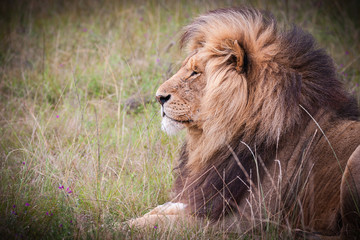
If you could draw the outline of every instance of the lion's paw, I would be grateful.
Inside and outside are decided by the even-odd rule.
[[[178,202],[176,203],[171,202],[167,202],[167,203],[160,205],[153,209],[151,211],[140,217],[128,220],[122,225],[132,228],[143,228],[152,227],[150,228],[161,226],[171,226],[184,215],[185,207],[186,209],[186,204]]]

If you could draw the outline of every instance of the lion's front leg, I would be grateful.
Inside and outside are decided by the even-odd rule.
[[[178,202],[176,203],[170,202],[158,206],[143,216],[127,221],[127,224],[131,227],[140,228],[164,226],[170,226],[179,220],[185,220],[186,213],[185,215],[186,204]]]

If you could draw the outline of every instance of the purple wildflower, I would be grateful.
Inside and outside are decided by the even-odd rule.
[[[69,193],[73,193],[72,192],[69,187],[65,190]]]
[[[22,164],[25,165],[25,161],[23,161]]]
[[[63,226],[63,224],[60,224],[59,227],[62,228]]]
[[[72,219],[71,221],[70,219],[70,223],[73,223]]]
[[[159,65],[160,62],[160,59],[158,58],[157,57],[156,61]]]
[[[62,185],[58,187],[60,188],[58,189],[64,189],[64,186]]]
[[[56,115],[56,118],[59,118],[59,115]]]
[[[13,208],[16,208],[16,205],[14,203]]]
[[[27,203],[26,202],[25,206],[29,206],[31,204]]]
[[[83,28],[82,30],[83,32],[87,32],[89,30],[87,28]]]
[[[64,67],[64,65],[65,64],[61,63],[60,62],[59,67]]]
[[[145,19],[142,17],[140,17],[139,20],[142,21]]]
[[[157,229],[159,227],[156,225],[155,224],[154,229]]]
[[[346,51],[345,54],[348,55],[349,55],[349,51]]]

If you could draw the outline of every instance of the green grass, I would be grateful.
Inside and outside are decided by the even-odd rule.
[[[5,238],[39,238],[52,239],[75,238],[144,238],[155,239],[180,238],[190,239],[233,238],[230,234],[196,228],[171,229],[167,231],[127,232],[115,227],[118,223],[143,214],[152,208],[169,200],[168,196],[173,180],[172,170],[176,163],[176,157],[184,136],[167,137],[160,129],[159,109],[152,96],[160,84],[175,72],[184,55],[179,51],[176,43],[181,27],[199,14],[215,8],[251,4],[246,1],[233,1],[227,4],[216,1],[138,1],[134,3],[90,0],[86,1],[17,1],[1,5],[0,33],[0,235]],[[253,6],[269,10],[276,16],[281,26],[296,23],[312,33],[319,42],[335,60],[339,73],[349,91],[359,98],[360,68],[360,50],[358,39],[360,32],[351,16],[337,3],[327,5],[322,1],[259,1],[250,1]],[[246,240],[256,234],[266,238],[276,239],[280,231],[276,224],[268,230],[243,236]],[[127,99],[143,96],[150,100],[144,102],[140,101],[136,108],[130,110],[124,109]]]

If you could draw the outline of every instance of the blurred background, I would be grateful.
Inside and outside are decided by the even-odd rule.
[[[318,42],[333,58],[340,78],[348,89],[359,101],[360,65],[360,26],[358,1],[285,0],[221,1],[139,1],[83,0],[75,1],[63,0],[27,1],[16,0],[0,2],[0,237],[5,239],[42,238],[58,239],[75,238],[143,238],[156,239],[173,238],[206,239],[219,237],[218,233],[195,228],[158,233],[157,228],[146,233],[137,231],[125,232],[117,224],[145,213],[150,209],[169,200],[169,194],[173,179],[173,169],[176,165],[176,157],[185,133],[170,138],[161,132],[159,108],[155,102],[154,95],[159,85],[174,73],[185,56],[179,49],[177,42],[182,27],[199,15],[215,8],[247,5],[270,11],[278,20],[279,26],[288,29],[294,24],[299,25],[312,34]],[[261,237],[277,239],[283,229],[279,226],[274,226],[275,231],[262,232]]]

